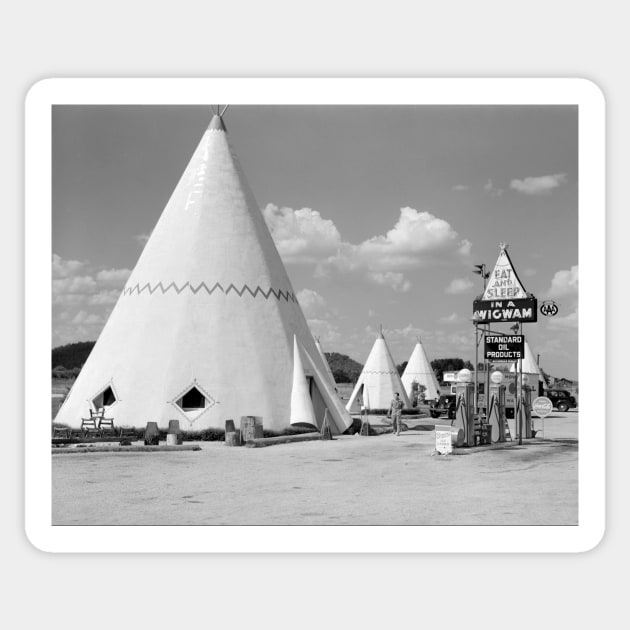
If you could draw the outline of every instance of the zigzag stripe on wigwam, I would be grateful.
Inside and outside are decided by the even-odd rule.
[[[270,288],[265,292],[260,286],[256,286],[254,290],[246,284],[240,289],[231,283],[225,290],[219,282],[215,283],[210,289],[204,281],[195,287],[188,282],[184,283],[180,288],[175,282],[172,282],[165,287],[161,281],[156,284],[146,283],[141,286],[139,282],[130,287],[126,287],[123,291],[123,295],[130,296],[135,293],[139,295],[145,291],[152,295],[159,289],[163,295],[172,289],[179,295],[187,288],[195,295],[203,288],[208,295],[212,295],[217,289],[221,292],[226,295],[232,292],[242,297],[247,291],[253,299],[259,295],[267,299],[272,295],[278,300],[284,298],[287,303],[290,299],[293,303],[297,303],[297,298],[293,292]]]
[[[366,374],[398,374],[398,370],[388,371],[380,371],[364,370],[363,373]]]

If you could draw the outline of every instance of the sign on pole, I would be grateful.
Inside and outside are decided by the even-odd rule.
[[[540,312],[544,315],[554,317],[558,312],[558,305],[552,300],[547,300],[541,303]]]
[[[553,406],[552,402],[548,397],[541,396],[534,399],[532,403],[531,409],[539,418],[543,418],[550,414],[552,411]]]
[[[533,323],[537,322],[537,298],[529,297],[523,299],[495,300],[491,301],[481,300],[474,300],[473,305],[473,316],[478,323],[515,322],[528,322]]]
[[[493,271],[490,275],[484,292],[480,300],[475,300],[473,304],[474,318],[477,323],[512,322],[537,322],[538,307],[536,298],[526,291],[515,270],[508,254],[506,244],[501,244],[501,250]]]
[[[516,360],[524,358],[524,335],[508,335],[486,334],[484,340],[484,359],[494,362],[512,362]]]
[[[489,278],[482,298],[484,301],[503,300],[511,300],[529,297],[516,273],[507,252],[507,244],[501,244],[501,250],[493,271]]]

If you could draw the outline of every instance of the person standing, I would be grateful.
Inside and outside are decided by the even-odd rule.
[[[393,428],[396,432],[396,436],[400,435],[401,427],[401,415],[404,404],[400,397],[399,393],[395,392],[394,398],[392,400],[390,405],[389,414],[387,414],[391,416],[393,423]]]

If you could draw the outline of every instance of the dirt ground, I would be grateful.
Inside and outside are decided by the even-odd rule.
[[[331,441],[291,443],[262,448],[228,448],[221,442],[199,442],[200,451],[131,453],[55,454],[52,459],[52,525],[578,525],[578,411],[563,413],[555,412],[544,420],[544,432],[518,446],[516,442],[472,449],[457,449],[452,456],[434,455],[435,435],[423,421],[409,421],[409,429],[397,437],[392,432],[376,436],[340,436]],[[542,429],[542,420],[536,418],[535,429]]]

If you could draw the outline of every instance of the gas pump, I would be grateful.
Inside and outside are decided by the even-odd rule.
[[[531,408],[533,387],[528,385],[524,385],[523,390],[523,400],[522,404],[523,420],[523,437],[528,439],[532,438],[532,428]]]
[[[531,392],[533,388],[528,386],[528,375],[522,375],[522,387],[517,387],[517,408],[515,416],[517,431],[519,439],[526,438],[531,438]]]
[[[458,380],[456,386],[456,414],[452,426],[458,429],[462,429],[464,433],[464,443],[468,446],[474,446],[475,435],[474,426],[474,389],[475,385],[471,382],[472,375],[469,369],[463,369],[458,372]]]
[[[506,441],[505,432],[506,417],[505,416],[505,385],[503,385],[503,374],[499,371],[494,371],[490,377],[491,381],[489,395],[489,404],[488,408],[487,421],[492,426],[492,442],[502,442]]]

